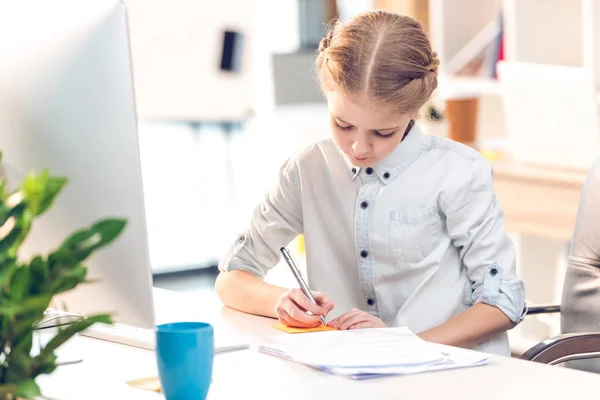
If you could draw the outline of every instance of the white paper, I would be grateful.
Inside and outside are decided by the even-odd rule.
[[[405,327],[399,328],[382,328],[319,332],[299,334],[283,337],[270,346],[265,346],[273,352],[283,353],[293,360],[307,364],[331,367],[368,367],[391,366],[411,366],[444,362],[446,358],[441,352],[436,350]]]
[[[402,374],[403,375],[487,364],[488,359],[486,354],[457,349],[449,353],[442,353],[435,345],[425,342],[405,327],[397,328],[382,328],[336,331],[328,331],[290,335],[276,339],[273,344],[258,347],[259,351],[301,363],[323,371],[356,379],[363,379],[381,376]]]
[[[456,349],[453,353],[449,354],[445,362],[431,365],[401,366],[397,366],[362,368],[319,368],[325,371],[333,374],[346,376],[355,379],[363,379],[379,377],[390,375],[406,375],[445,370],[486,365],[488,362],[487,354],[468,351],[469,350]]]

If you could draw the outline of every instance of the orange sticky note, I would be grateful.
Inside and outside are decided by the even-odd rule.
[[[127,382],[128,385],[134,388],[151,391],[161,393],[162,391],[160,380],[158,376],[154,376],[152,377],[143,378],[130,381]]]
[[[281,323],[273,325],[273,329],[274,328],[284,331],[288,333],[300,333],[317,332],[321,331],[338,330],[335,328],[323,325],[317,327],[309,328],[302,328],[290,327]]]

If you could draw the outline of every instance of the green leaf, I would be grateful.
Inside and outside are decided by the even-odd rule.
[[[83,282],[77,278],[67,277],[61,276],[54,281],[51,286],[51,291],[55,294],[59,294],[72,289],[76,287],[79,284]]]
[[[29,267],[30,272],[31,276],[30,287],[30,293],[37,294],[41,291],[45,284],[49,276],[49,268],[48,263],[41,256],[35,256],[31,261]]]
[[[12,318],[8,315],[0,311],[0,337],[4,340],[11,337],[12,325],[13,327],[14,322],[14,318]],[[1,353],[2,349],[0,349]]]
[[[23,200],[22,200],[11,208],[10,208],[7,215],[7,220],[9,217],[13,217],[16,219],[20,219],[25,213],[27,209],[27,203]]]
[[[47,180],[45,190],[42,197],[37,211],[36,216],[40,215],[47,211],[51,206],[60,192],[67,182],[67,179],[62,177],[49,177]]]
[[[29,374],[34,360],[27,353],[26,355],[20,354],[12,354],[11,352],[9,362],[9,367],[6,371],[4,382],[7,383],[12,383],[16,384],[24,379],[29,377]]]
[[[60,248],[52,253],[48,257],[48,267],[50,271],[51,271],[57,268],[62,268],[64,267],[69,268],[79,263],[75,258],[70,250],[65,248]]]
[[[12,324],[14,327],[14,332],[16,336],[22,335],[27,331],[33,329],[34,325],[36,325],[41,318],[40,314],[34,313],[22,316],[20,314],[18,322]]]
[[[70,237],[62,244],[61,248],[82,249],[92,248],[93,250],[106,245],[115,239],[121,232],[127,223],[127,221],[123,219],[106,219],[98,222],[88,229],[84,229],[74,234]]]
[[[9,215],[10,209],[3,200],[0,200],[0,226],[4,225],[8,219],[10,215],[10,213]]]
[[[52,294],[38,294],[40,295],[29,296],[22,301],[22,313],[37,313],[41,315],[48,307],[52,298]]]
[[[96,223],[96,224],[92,226],[91,230],[99,233],[102,237],[101,241],[97,247],[105,246],[111,242],[122,232],[126,225],[127,221],[123,219],[106,219]]]
[[[9,206],[5,200],[0,202],[0,226],[2,226],[7,222],[9,218],[13,217],[16,220],[20,220],[27,210],[27,205],[24,199],[20,198],[16,204]],[[19,192],[15,192],[9,196],[9,200],[11,196],[21,196]]]
[[[55,354],[52,354],[45,359],[38,367],[34,368],[34,369],[31,375],[33,379],[34,378],[42,374],[49,374],[53,372],[56,368],[56,362],[57,358]]]
[[[9,291],[11,298],[17,300],[21,300],[25,295],[29,293],[29,288],[31,279],[30,272],[29,268],[25,266],[21,266],[15,273],[10,283],[10,287]]]
[[[70,270],[66,268],[56,268],[53,272],[54,276],[50,285],[50,289],[53,294],[57,294],[69,290],[86,281],[87,269],[84,265],[79,264],[73,267]]]
[[[28,208],[34,216],[38,216],[48,210],[64,186],[67,182],[67,179],[62,177],[51,177],[48,170],[46,168],[38,175],[31,173],[25,178],[22,185],[22,189],[24,196],[28,201]]]
[[[12,229],[0,242],[0,253],[8,251],[20,238],[21,234],[23,230],[22,226],[16,224]]]
[[[75,232],[62,244],[60,249],[64,251],[69,251],[74,260],[78,263],[86,259],[93,250],[92,246],[100,242],[101,236],[90,229],[86,229]]]
[[[71,250],[74,257],[78,262],[85,260],[92,252],[112,242],[123,230],[126,224],[126,220],[122,219],[106,219],[98,222],[88,229],[83,229],[76,232],[66,239],[61,246],[61,250]]]
[[[33,379],[29,379],[31,380],[22,381],[16,384],[17,389],[16,395],[23,398],[28,399],[32,399],[36,397],[41,395],[40,389]]]
[[[0,253],[0,269],[2,269],[4,264],[14,262],[16,261],[16,257],[12,256],[7,255],[9,254],[4,253]]]
[[[33,214],[36,215],[46,183],[48,174],[43,172],[38,177],[34,172],[30,172],[25,178],[22,183],[21,190],[23,191],[24,197],[28,199],[28,207]]]
[[[31,328],[30,330],[22,333],[16,337],[14,342],[11,348],[11,355],[17,356],[21,353],[24,357],[28,357],[31,351],[33,340],[33,331]]]
[[[6,259],[0,265],[0,287],[2,287],[9,282],[14,273],[18,269],[18,265],[15,258],[11,257]]]
[[[4,298],[0,298],[0,315],[11,317],[22,314],[37,314],[42,315],[50,303],[52,296],[51,294],[44,294],[42,295],[29,296],[19,301]]]
[[[0,315],[11,317],[12,317],[21,311],[22,311],[22,307],[19,303],[9,299],[0,299]]]
[[[74,323],[59,331],[47,344],[42,350],[39,355],[34,358],[34,370],[44,363],[51,355],[52,357],[54,351],[72,337],[73,335],[86,329],[95,323],[103,323],[110,324],[112,323],[110,315],[105,314],[95,315]]]
[[[71,269],[67,271],[63,272],[62,277],[78,279],[80,282],[84,282],[87,274],[87,267],[81,264],[78,264]]]

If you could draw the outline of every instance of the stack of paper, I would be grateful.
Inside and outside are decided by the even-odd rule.
[[[304,364],[323,371],[356,379],[363,379],[389,375],[410,374],[448,369],[474,366],[487,364],[488,360],[485,354],[456,349],[451,353],[443,353],[433,345],[425,342],[405,327],[399,328],[383,328],[319,332],[281,337],[277,339],[270,345],[259,346],[257,350],[273,355]]]

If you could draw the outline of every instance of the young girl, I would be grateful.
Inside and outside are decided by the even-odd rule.
[[[321,42],[317,63],[322,89],[326,96],[330,115],[332,138],[317,142],[295,154],[281,168],[278,183],[255,210],[248,230],[240,236],[220,263],[216,290],[224,304],[245,312],[273,317],[290,326],[307,327],[320,325],[320,316],[328,317],[328,325],[341,329],[399,326],[407,326],[425,340],[506,355],[510,354],[506,332],[522,320],[526,311],[523,284],[516,275],[514,247],[504,231],[503,212],[494,192],[491,167],[476,151],[447,139],[424,135],[415,121],[419,110],[430,97],[437,86],[437,69],[439,62],[419,22],[408,17],[381,11],[363,13],[335,26]],[[309,285],[318,304],[314,305],[298,288],[290,290],[265,283],[262,278],[280,259],[280,249],[299,234],[304,234]]]

